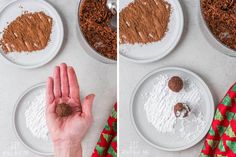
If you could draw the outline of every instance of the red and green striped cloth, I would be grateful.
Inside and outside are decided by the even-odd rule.
[[[117,155],[117,104],[115,104],[112,110],[112,112],[108,119],[107,123],[106,123],[104,128],[101,134],[97,144],[92,155],[92,157],[116,157]]]
[[[205,141],[203,148],[201,152],[200,157],[236,157],[236,82],[229,90],[223,99],[222,99],[217,108],[213,122]]]

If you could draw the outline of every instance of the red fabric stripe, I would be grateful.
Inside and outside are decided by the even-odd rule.
[[[236,138],[231,138],[224,133],[221,138],[220,136],[217,132],[218,128],[218,126],[223,126],[227,128],[228,128],[229,125],[231,125],[233,131],[236,132],[236,121],[234,120],[232,120],[229,122],[226,115],[227,111],[229,111],[235,113],[236,113],[236,103],[235,105],[236,92],[232,91],[232,89],[236,84],[236,82],[228,91],[224,97],[221,101],[218,106],[218,109],[224,118],[225,119],[221,121],[214,119],[212,123],[212,128],[215,132],[216,133],[215,136],[211,136],[208,132],[208,134],[206,137],[206,141],[204,142],[205,148],[205,150],[202,150],[202,154],[210,156],[221,155],[229,157],[236,157],[236,153],[235,155],[231,149],[226,145],[226,141],[236,141]],[[222,140],[225,148],[225,152],[221,152],[218,148],[218,144],[214,150],[208,145],[207,140],[213,140],[214,142]],[[226,106],[222,104],[224,102],[222,102],[227,95],[231,98],[232,106]]]

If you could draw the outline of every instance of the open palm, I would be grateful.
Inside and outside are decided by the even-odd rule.
[[[83,103],[80,102],[80,93],[79,86],[74,69],[72,67],[68,67],[64,63],[59,66],[55,67],[54,74],[53,72],[53,77],[49,77],[47,83],[47,92],[46,96],[47,100],[47,106],[46,115],[47,125],[53,142],[61,142],[80,143],[84,137],[90,127],[93,120],[92,113],[92,106],[94,98],[93,94],[85,97]],[[56,106],[61,103],[65,103],[70,105],[72,109],[72,114],[66,117],[61,117],[57,115],[56,110]]]

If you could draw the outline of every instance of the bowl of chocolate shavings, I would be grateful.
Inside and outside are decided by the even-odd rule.
[[[104,63],[111,64],[115,64],[117,59],[117,31],[113,29],[109,26],[110,20],[111,20],[113,16],[117,16],[114,14],[108,9],[106,4],[108,0],[79,0],[78,5],[78,14],[77,31],[79,40],[81,45],[88,54],[92,57]]]
[[[236,0],[199,0],[200,4],[200,18],[201,20],[200,25],[204,35],[208,41],[213,47],[227,55],[234,57],[236,57]]]

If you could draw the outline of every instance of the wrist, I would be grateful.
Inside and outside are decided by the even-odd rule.
[[[82,157],[82,147],[81,142],[77,141],[62,141],[58,140],[60,141],[55,141],[53,142],[54,146],[55,157]]]

